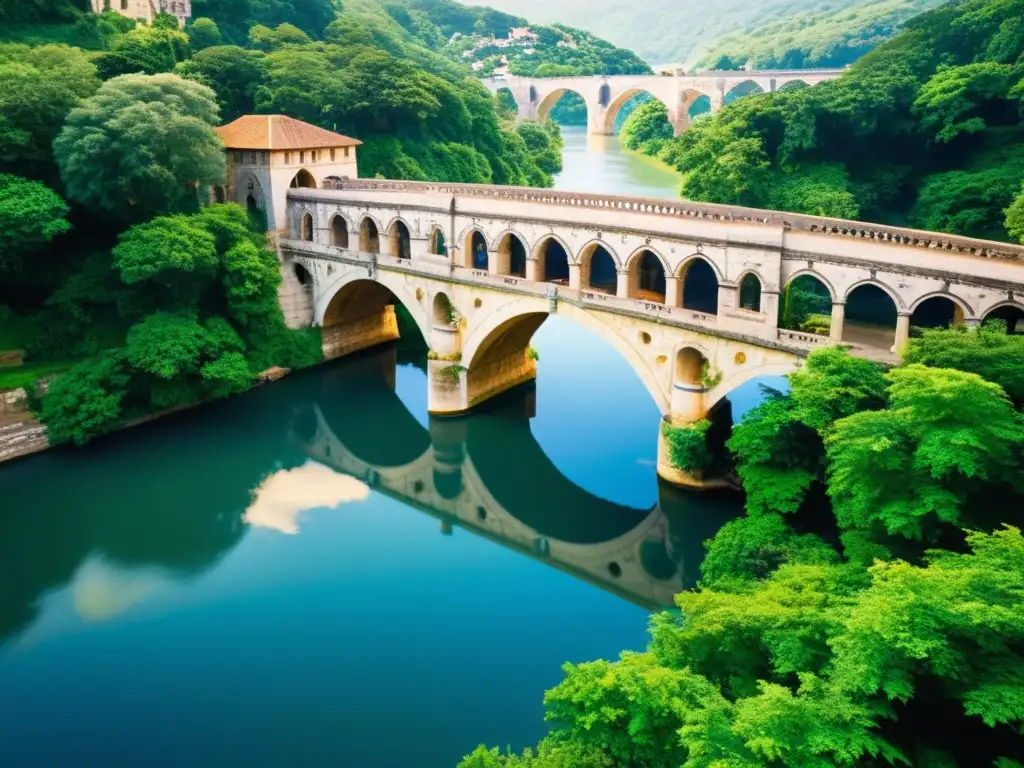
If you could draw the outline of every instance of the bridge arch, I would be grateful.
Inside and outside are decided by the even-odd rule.
[[[380,239],[381,225],[379,221],[370,214],[364,214],[360,221],[359,228],[359,251],[366,253],[380,254]]]
[[[850,298],[854,293],[863,288],[870,286],[879,289],[891,299],[897,311],[903,310],[906,308],[903,301],[899,295],[883,282],[868,278],[852,283],[847,289],[844,296],[844,300],[849,303]]]
[[[392,257],[406,260],[411,259],[411,231],[409,225],[401,216],[394,218],[389,225],[388,229],[389,253]]]
[[[760,83],[753,79],[749,78],[732,84],[726,89],[724,96],[724,103],[728,104],[738,99],[746,96],[764,93],[765,89]]]
[[[401,303],[410,314],[425,342],[430,339],[431,323],[419,299],[398,273],[379,270],[370,279],[362,272],[344,272],[332,282],[326,285],[318,298],[314,313],[314,324],[323,327],[325,334],[328,328],[337,326],[339,319],[358,320],[361,312],[364,317],[397,302]],[[354,285],[363,293],[358,303],[345,310],[345,304],[358,296]],[[371,289],[361,284],[372,284],[384,290]]]
[[[620,113],[622,109],[630,100],[639,95],[644,94],[648,96],[653,100],[664,102],[648,89],[640,87],[632,87],[624,90],[616,97],[608,103],[601,103],[605,107],[604,122],[603,126],[605,134],[612,135],[616,132],[615,127]],[[668,110],[670,105],[665,105]],[[607,87],[607,84],[601,87]]]
[[[650,247],[642,247],[633,252],[627,261],[627,268],[629,275],[629,297],[664,303],[666,299],[666,277],[673,273],[668,263],[660,253]]]
[[[614,295],[617,291],[618,273],[621,263],[619,257],[611,247],[603,241],[597,240],[592,240],[583,247],[579,253],[578,258],[580,266],[580,287]]]
[[[528,242],[527,238],[515,230],[509,229],[499,234],[494,240],[491,249],[497,255],[497,274],[526,278],[526,262],[529,255]]]
[[[536,114],[538,120],[543,122],[547,120],[551,111],[563,97],[568,93],[574,93],[586,106],[586,97],[580,92],[570,88],[556,88],[545,95],[537,104]],[[531,94],[534,94],[534,87],[531,85]],[[589,107],[586,107],[588,111],[588,123],[589,121]],[[535,101],[532,97],[530,101]]]
[[[799,90],[803,88],[810,87],[810,84],[805,80],[799,77],[793,77],[795,78],[785,79],[780,82],[777,81],[776,86],[776,91],[790,91]]]
[[[533,256],[537,263],[537,275],[536,280],[540,282],[556,282],[568,284],[569,276],[569,267],[572,250],[561,237],[552,232],[540,238],[534,247]]]
[[[680,266],[678,275],[682,283],[682,308],[712,314],[718,314],[718,290],[724,278],[714,261],[700,254],[694,254],[684,260]]]
[[[830,299],[834,302],[840,294],[828,279],[820,273],[812,269],[805,268],[797,271],[788,277],[783,286],[783,291],[797,280],[804,277],[810,277],[825,288],[829,295]]]
[[[983,316],[983,322],[994,319],[1006,321],[1007,326],[1007,333],[1015,334],[1024,332],[1024,305],[1014,300],[1006,300],[998,303],[986,309]]]
[[[973,317],[975,313],[967,301],[954,294],[946,292],[933,292],[924,295],[916,299],[910,306],[909,311],[913,313],[925,303],[933,299],[939,298],[945,299],[958,306],[967,317]]]
[[[339,248],[348,249],[349,243],[350,221],[344,214],[339,211],[332,215],[330,226],[331,245]]]

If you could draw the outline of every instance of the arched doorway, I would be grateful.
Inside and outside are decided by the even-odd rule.
[[[959,304],[950,298],[941,296],[934,296],[918,304],[911,315],[910,322],[910,327],[923,329],[946,328],[963,323],[964,317],[963,311]]]
[[[256,199],[253,194],[248,194],[246,198],[246,208],[248,213],[253,214],[259,211],[259,207]]]
[[[498,273],[516,277],[525,278],[526,274],[527,247],[521,238],[511,233],[506,233],[499,241],[497,253],[498,259]]]
[[[752,273],[748,273],[741,280],[738,287],[739,295],[738,307],[741,309],[756,312],[761,312],[761,297],[762,289],[761,282],[757,276]]]
[[[480,231],[475,229],[467,233],[464,245],[465,251],[466,265],[471,268],[479,270],[488,270],[488,250],[486,238]]]
[[[299,263],[295,263],[293,267],[293,272],[299,283],[308,290],[312,290],[313,279],[311,275],[303,265]]]
[[[786,329],[822,335],[828,335],[830,331],[832,306],[832,293],[827,285],[815,276],[808,274],[801,274],[790,280],[785,287],[779,309],[779,326]]]
[[[630,297],[648,301],[664,303],[666,296],[666,278],[664,266],[656,254],[649,250],[643,250],[633,258],[630,267]]]
[[[842,341],[885,350],[890,349],[894,343],[897,318],[897,306],[893,298],[884,290],[878,286],[870,283],[862,283],[847,294],[842,337]]]
[[[396,220],[392,225],[389,235],[389,239],[390,255],[395,258],[402,259],[411,259],[411,237],[407,226],[400,220]]]
[[[996,308],[987,313],[984,318],[983,322],[1000,321],[1006,325],[1007,333],[1012,334],[1024,334],[1024,308],[1014,304],[1008,304]]]
[[[311,242],[314,238],[313,218],[310,212],[304,212],[301,217],[300,224],[300,239],[304,241]]]
[[[359,240],[359,250],[365,253],[380,254],[379,231],[376,224],[369,216],[363,218],[360,225]]]
[[[293,178],[290,184],[290,188],[309,188],[316,189],[317,185],[315,180],[311,173],[305,169],[300,169]]]
[[[708,262],[702,257],[694,257],[684,264],[681,275],[682,283],[682,307],[688,309],[709,314],[718,314],[718,279],[714,270]]]
[[[431,233],[429,244],[430,253],[434,255],[447,256],[447,247],[445,241],[444,234],[442,230],[438,228]]]
[[[537,281],[554,283],[562,285],[568,285],[569,277],[569,259],[567,250],[555,237],[548,237],[541,241],[537,248],[535,255],[538,261],[538,270]]]
[[[342,215],[337,215],[332,219],[331,228],[331,244],[336,247],[348,249],[349,245],[349,234],[347,220]]]
[[[604,246],[595,244],[588,249],[583,255],[581,270],[581,283],[583,287],[606,294],[615,295],[617,291],[617,268],[615,260]]]

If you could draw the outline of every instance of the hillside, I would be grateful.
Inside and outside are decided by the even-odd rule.
[[[788,16],[748,32],[738,32],[723,37],[702,54],[695,64],[696,68],[715,69],[733,69],[748,66],[760,69],[827,67],[840,67],[851,63],[897,33],[905,21],[921,12],[940,4],[941,0],[867,0],[850,7]]]
[[[641,4],[630,4],[615,0],[467,0],[473,4],[491,6],[505,12],[527,17],[534,23],[560,23],[582,28],[621,47],[633,51],[653,65],[691,61],[717,39],[737,31],[753,31],[786,16],[839,10],[860,4],[860,0],[765,0],[756,4],[745,0],[717,0],[713,4],[702,0],[654,0]]]

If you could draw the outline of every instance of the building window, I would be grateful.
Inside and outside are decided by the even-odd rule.
[[[330,149],[330,158],[331,162],[334,162],[336,158],[335,157],[335,149]]]
[[[350,148],[346,147],[344,149],[344,156],[346,159],[349,158],[349,149]]]
[[[284,159],[285,165],[290,165],[291,163],[291,153],[289,152],[285,152],[284,155]]]
[[[127,10],[128,8],[128,0],[121,0],[120,4],[121,10]]]
[[[243,153],[239,151],[237,151],[233,153],[234,155],[234,159],[237,164],[244,164]]]
[[[300,151],[300,155],[299,162],[301,164],[305,164],[305,153],[304,151]]]
[[[311,162],[315,165],[318,161],[318,152],[314,150],[314,151],[311,152]]]
[[[270,161],[270,153],[265,151],[261,153],[261,164],[265,165],[269,165]]]

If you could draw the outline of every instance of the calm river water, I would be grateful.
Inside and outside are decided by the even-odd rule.
[[[541,367],[536,389],[516,392],[469,417],[447,421],[428,418],[422,354],[387,347],[301,373],[265,388],[97,441],[84,450],[58,450],[0,468],[0,762],[5,766],[335,765],[345,768],[450,768],[479,742],[524,747],[544,735],[542,691],[561,680],[560,665],[645,647],[648,613],[696,578],[704,540],[737,511],[736,499],[686,495],[658,483],[654,468],[659,413],[638,378],[604,341],[554,316],[535,336]],[[675,181],[644,161],[618,152],[591,152],[570,133],[561,185],[581,190],[674,195]]]

